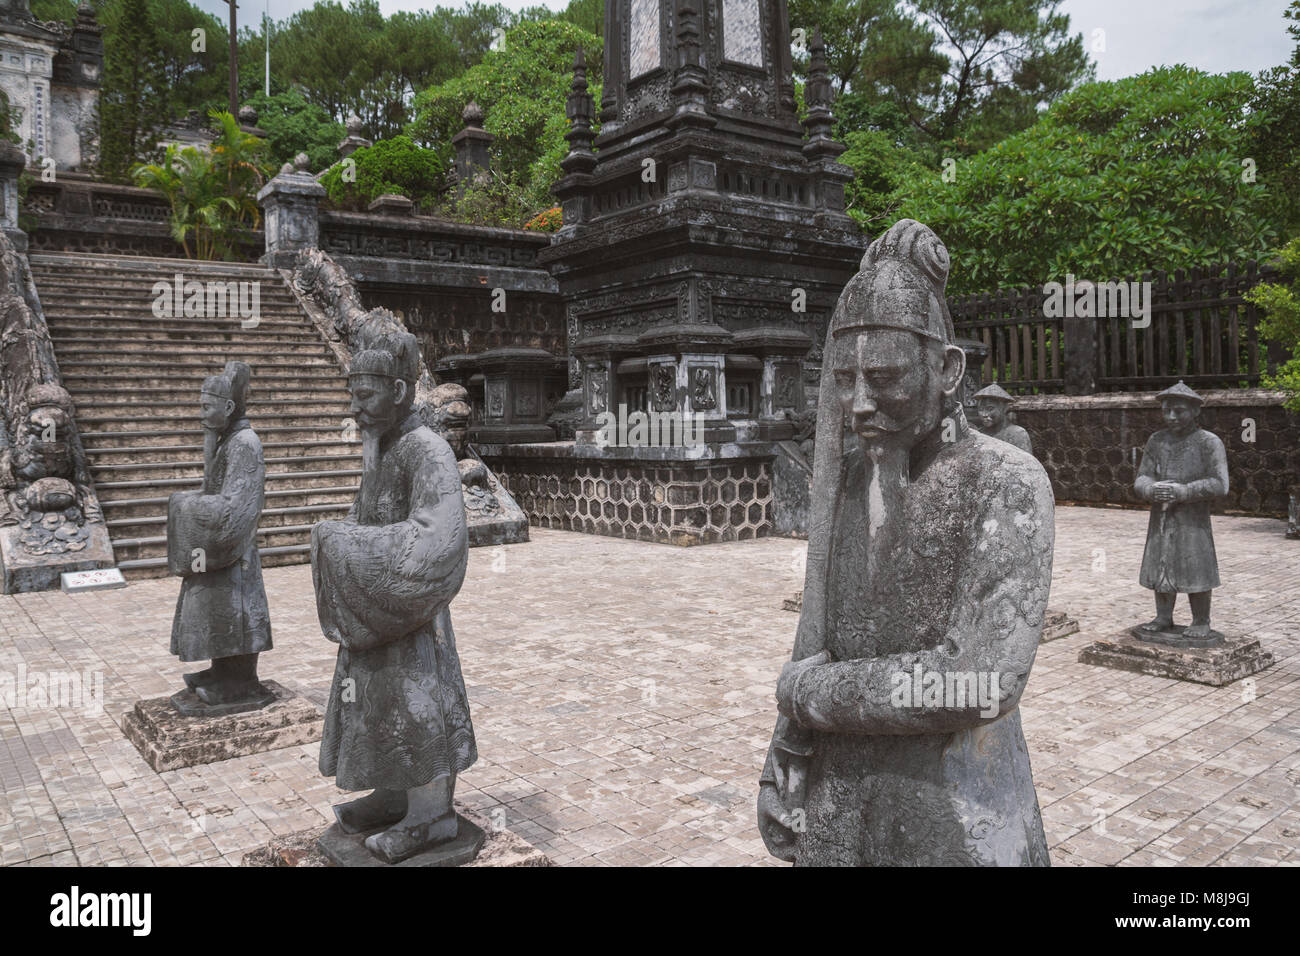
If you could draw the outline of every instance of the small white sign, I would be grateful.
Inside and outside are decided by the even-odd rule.
[[[61,588],[66,593],[77,593],[96,590],[122,588],[128,585],[118,567],[70,572],[61,573]]]

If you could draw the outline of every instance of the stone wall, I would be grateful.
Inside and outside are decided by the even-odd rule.
[[[1113,393],[1089,396],[1029,396],[1018,399],[1014,409],[1015,420],[1029,431],[1035,454],[1049,473],[1057,501],[1144,506],[1131,491],[1147,438],[1163,426],[1154,393]],[[1199,423],[1224,441],[1230,473],[1230,494],[1216,505],[1216,510],[1286,517],[1289,485],[1300,481],[1300,417],[1281,408],[1282,393],[1256,389],[1203,391],[1206,402]],[[1254,423],[1253,442],[1249,430],[1249,421]]]
[[[572,441],[532,445],[479,446],[479,450],[534,526],[681,545],[743,540],[768,536],[772,531],[772,481],[770,456],[739,459],[687,461],[616,460],[575,455]]]

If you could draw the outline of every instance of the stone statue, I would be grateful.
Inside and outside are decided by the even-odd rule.
[[[458,821],[453,806],[455,778],[477,760],[476,744],[448,606],[461,587],[467,565],[468,545],[460,475],[452,448],[425,423],[412,404],[420,366],[417,342],[408,332],[382,336],[354,356],[349,372],[353,416],[362,429],[363,474],[358,496],[347,518],[317,523],[312,534],[312,565],[319,620],[325,637],[339,646],[320,752],[320,770],[345,791],[374,790],[368,795],[334,807],[340,828],[351,834],[388,827],[365,838],[365,847],[383,862],[395,863],[457,837]]]
[[[1157,394],[1166,426],[1148,440],[1134,488],[1142,499],[1153,503],[1139,580],[1142,586],[1155,590],[1156,618],[1134,630],[1134,636],[1144,640],[1177,646],[1212,646],[1224,643],[1224,636],[1210,627],[1211,591],[1220,584],[1210,518],[1211,500],[1228,494],[1229,482],[1225,450],[1219,437],[1197,425],[1203,398],[1181,382]],[[1187,593],[1193,617],[1191,625],[1181,629],[1172,623],[1177,593]]]
[[[959,399],[965,361],[943,296],[950,258],[936,235],[921,223],[903,219],[873,243],[841,296],[828,331],[820,390],[806,578],[794,653],[776,684],[779,716],[760,784],[757,822],[770,853],[798,865],[1049,865],[1049,859],[1017,706],[1038,648],[1051,579],[1055,507],[1047,474],[1031,455],[970,429]]]
[[[997,384],[993,383],[974,394],[976,409],[975,424],[978,429],[985,434],[1006,442],[1032,455],[1032,446],[1029,434],[1024,428],[1009,421],[1008,414],[1015,399]]]
[[[204,438],[204,474],[202,490],[176,493],[169,498],[167,532],[169,570],[183,578],[173,622],[170,651],[183,662],[211,660],[210,668],[183,675],[191,694],[183,691],[171,699],[183,715],[228,714],[257,709],[273,701],[275,696],[257,679],[258,654],[272,648],[271,630],[257,543],[257,527],[263,506],[265,470],[261,443],[245,415],[251,369],[243,362],[229,362],[222,373],[205,378],[199,397]]]

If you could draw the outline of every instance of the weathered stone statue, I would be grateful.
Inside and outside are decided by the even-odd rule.
[[[1146,446],[1134,488],[1140,498],[1153,503],[1139,580],[1142,586],[1155,590],[1156,618],[1134,630],[1137,638],[1177,646],[1210,646],[1224,643],[1224,635],[1210,628],[1211,592],[1220,582],[1210,519],[1211,500],[1227,494],[1229,485],[1225,448],[1219,437],[1197,425],[1203,398],[1181,382],[1158,394],[1166,427],[1152,435]],[[1177,593],[1188,593],[1193,622],[1183,629],[1173,625],[1173,613]]]
[[[414,387],[420,370],[415,337],[401,332],[384,335],[354,356],[349,372],[353,414],[362,431],[363,475],[357,499],[347,519],[317,523],[312,535],[312,565],[319,620],[326,638],[340,644],[320,752],[320,770],[344,790],[374,792],[334,808],[340,828],[349,834],[388,827],[365,838],[365,847],[383,862],[395,863],[457,837],[458,819],[453,808],[455,778],[477,760],[476,744],[449,611],[466,571],[468,548],[460,475],[452,449],[413,410]]]
[[[263,507],[265,471],[261,443],[245,416],[251,368],[243,362],[229,362],[222,373],[206,378],[199,397],[204,433],[204,477],[202,490],[175,493],[169,498],[167,531],[169,570],[183,578],[172,627],[171,652],[184,662],[211,660],[210,668],[183,675],[191,694],[182,692],[171,699],[178,710],[187,715],[216,715],[258,709],[275,698],[257,677],[258,654],[272,648],[271,630],[257,544],[257,525]]]
[[[820,392],[806,581],[793,659],[781,672],[776,694],[780,713],[760,785],[757,820],[770,853],[799,865],[1049,865],[1048,854],[1017,707],[1037,651],[1051,579],[1055,508],[1048,476],[1037,461],[1015,447],[972,431],[958,399],[964,365],[943,294],[950,260],[937,235],[916,221],[902,220],[872,244],[840,298],[828,332]]]
[[[976,427],[985,434],[1013,445],[1032,455],[1032,446],[1029,434],[1024,428],[1009,421],[1008,414],[1015,399],[997,384],[993,383],[975,393],[974,397],[976,405]]]

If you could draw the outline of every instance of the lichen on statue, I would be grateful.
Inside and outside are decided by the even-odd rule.
[[[956,344],[944,294],[949,258],[931,229],[903,219],[873,243],[840,298],[827,337],[818,408],[807,570],[794,654],[777,682],[778,720],[759,788],[759,828],[770,853],[799,865],[1048,865],[1048,855],[1017,706],[1038,648],[1051,578],[1054,504],[1048,475],[1032,456],[971,429],[958,398],[966,359]]]

